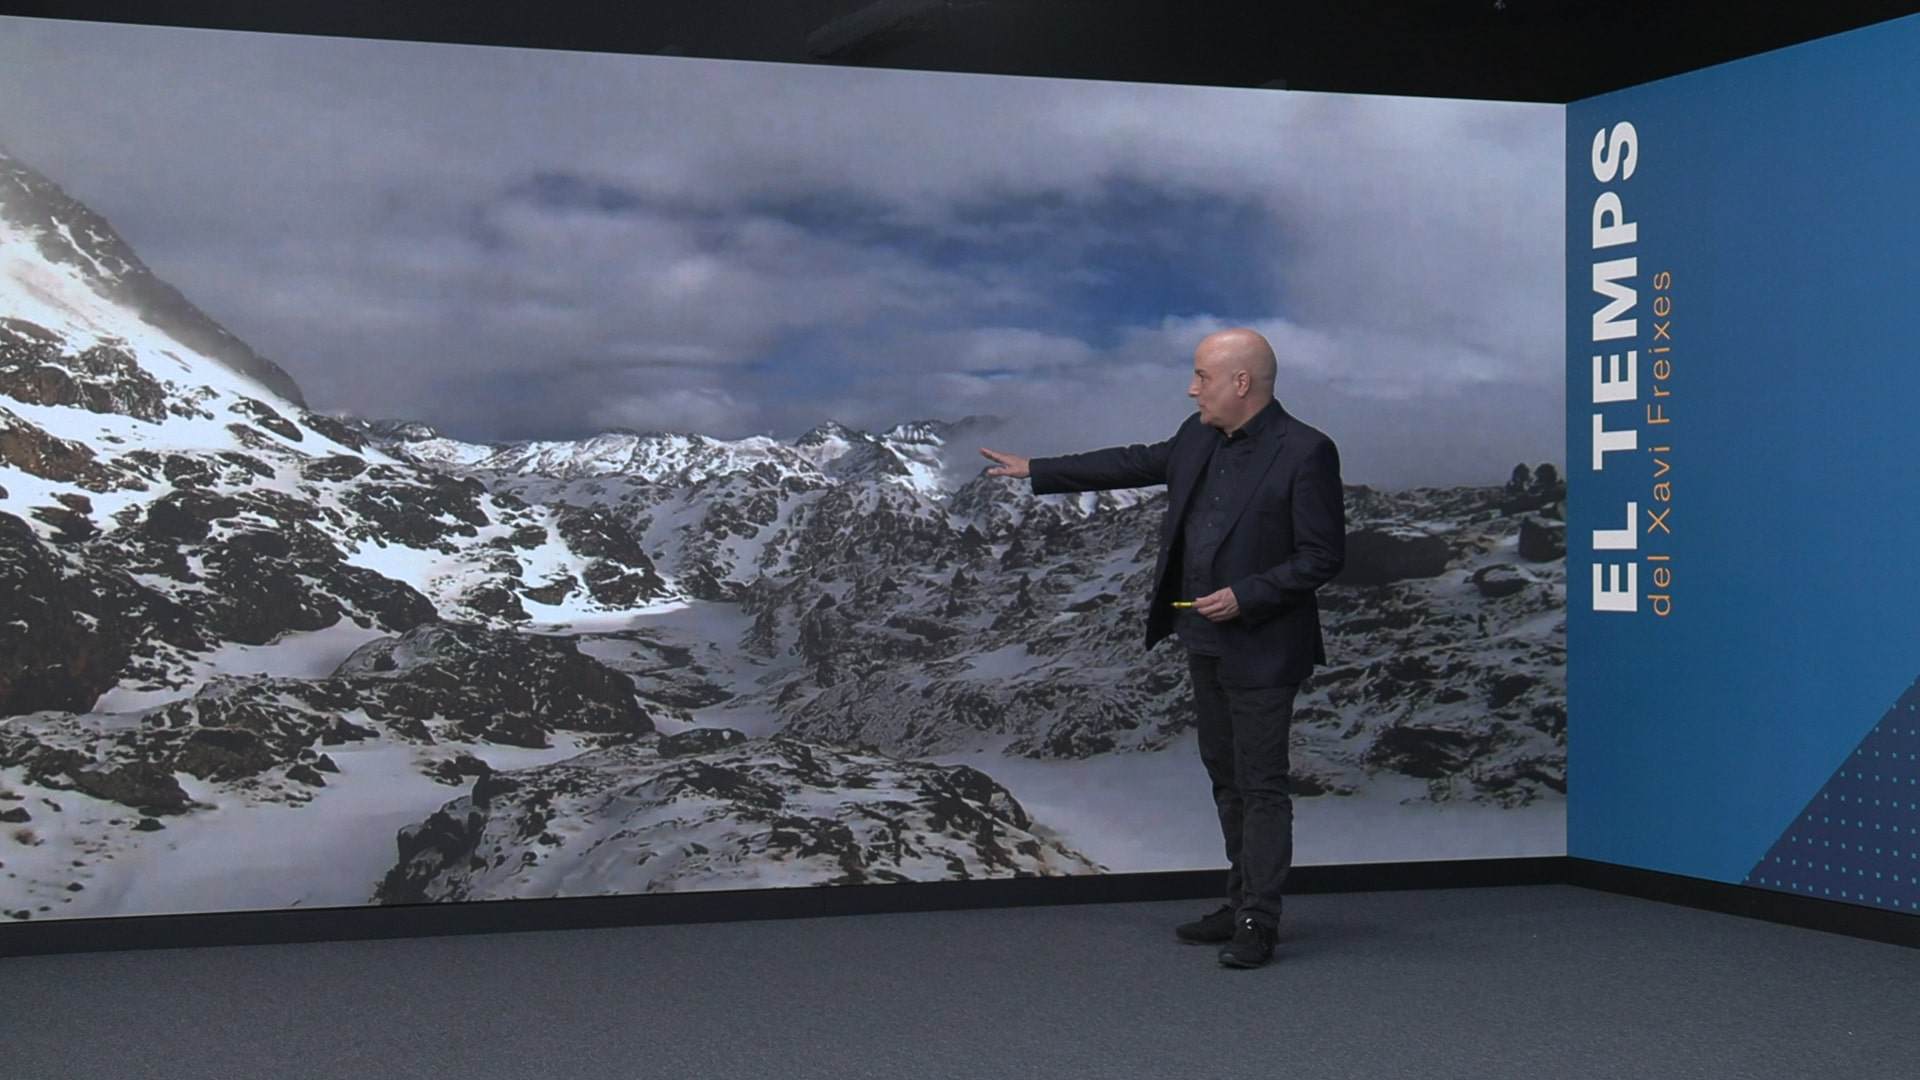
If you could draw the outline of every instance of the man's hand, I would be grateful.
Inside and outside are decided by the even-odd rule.
[[[1229,586],[1195,600],[1193,610],[1213,622],[1218,623],[1230,620],[1238,616],[1240,612],[1238,600]]]
[[[998,464],[985,470],[987,476],[1017,478],[1026,478],[1030,476],[1029,463],[1031,459],[982,448],[979,453]]]

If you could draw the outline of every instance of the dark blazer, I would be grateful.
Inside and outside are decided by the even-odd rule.
[[[1228,509],[1230,524],[1214,559],[1215,577],[1233,589],[1241,614],[1217,625],[1223,649],[1219,676],[1228,684],[1263,686],[1301,682],[1326,656],[1314,590],[1336,576],[1344,564],[1345,532],[1344,498],[1337,448],[1325,434],[1280,410],[1263,439],[1267,461],[1253,463],[1255,478],[1243,486],[1244,502]],[[1174,630],[1176,610],[1170,604],[1180,596],[1181,567],[1175,558],[1188,505],[1221,433],[1201,423],[1196,413],[1169,440],[1030,461],[1031,488],[1037,494],[1167,485],[1168,497],[1154,577],[1155,589],[1148,612],[1146,644],[1150,648]]]

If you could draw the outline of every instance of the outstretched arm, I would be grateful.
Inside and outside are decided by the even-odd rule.
[[[1024,459],[982,449],[982,453],[1003,464],[998,468],[988,470],[989,475],[1030,476],[1035,494],[1048,494],[1151,486],[1166,483],[1173,442],[1169,440],[1150,445],[1139,444],[1055,457]]]

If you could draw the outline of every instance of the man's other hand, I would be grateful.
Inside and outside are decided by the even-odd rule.
[[[1195,599],[1193,610],[1209,620],[1217,623],[1231,620],[1239,615],[1240,609],[1236,596],[1230,587]]]
[[[1029,464],[1031,459],[988,449],[982,447],[979,453],[998,464],[985,470],[985,474],[989,476],[1016,478],[1026,478],[1030,476]]]

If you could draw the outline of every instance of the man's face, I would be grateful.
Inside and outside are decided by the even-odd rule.
[[[1196,403],[1202,423],[1226,430],[1238,419],[1238,408],[1241,398],[1237,373],[1219,351],[1202,348],[1196,351],[1193,375],[1188,388],[1188,395]]]

